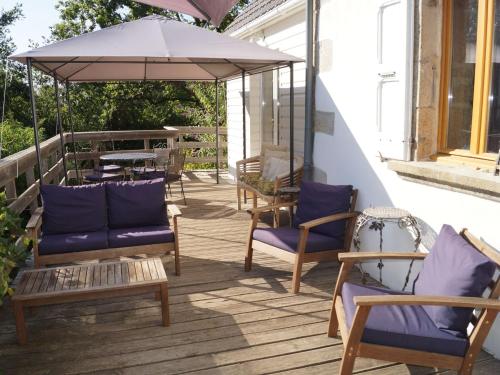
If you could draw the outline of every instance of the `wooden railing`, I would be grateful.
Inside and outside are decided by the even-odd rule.
[[[204,134],[211,134],[215,139],[215,128],[193,127],[179,127],[178,131],[158,130],[113,131],[93,132],[79,132],[74,135],[76,147],[76,156],[80,170],[94,167],[99,161],[99,155],[116,152],[153,152],[154,145],[161,142],[166,144],[169,138],[174,142],[173,147],[178,147],[185,151],[192,150],[203,150],[209,148],[215,149],[216,142],[202,142],[194,140],[194,137]],[[34,176],[38,176],[36,151],[34,146],[0,160],[0,188],[5,190],[9,204],[9,208],[18,213],[28,210],[32,211],[38,206],[39,182]],[[59,136],[54,136],[40,144],[42,164],[43,182],[47,184],[64,184],[64,171],[60,140]],[[74,166],[74,156],[71,144],[72,137],[70,133],[65,133],[64,138],[67,147],[65,156],[69,179],[76,177]],[[220,128],[219,149],[219,162],[221,167],[226,162],[227,134],[227,128]],[[216,163],[216,156],[196,156],[203,152],[195,152],[186,158],[186,162],[193,164]],[[142,141],[132,147],[129,141]],[[191,140],[186,140],[185,136],[190,136]],[[172,138],[176,132],[180,135]]]

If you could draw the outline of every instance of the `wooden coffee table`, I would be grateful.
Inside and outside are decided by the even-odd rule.
[[[147,293],[151,292],[160,295],[161,301],[163,326],[169,326],[168,290],[167,279],[163,265],[159,258],[149,258],[137,260],[105,263],[96,263],[85,265],[38,269],[21,271],[19,282],[12,297],[16,323],[16,329],[19,344],[24,345],[27,340],[27,333],[25,324],[23,308],[29,306],[37,306],[122,296]]]

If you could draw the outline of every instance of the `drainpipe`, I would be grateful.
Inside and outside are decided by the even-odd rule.
[[[313,125],[313,106],[314,84],[314,64],[313,60],[314,56],[314,6],[315,0],[307,0],[306,17],[307,30],[306,35],[307,54],[306,61],[306,81],[305,104],[305,119],[304,154],[304,180],[313,180],[313,144],[314,140]]]

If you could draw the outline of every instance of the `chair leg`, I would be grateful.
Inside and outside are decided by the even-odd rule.
[[[253,250],[252,244],[252,240],[250,237],[247,242],[247,255],[245,258],[245,267],[244,265],[245,272],[247,272],[251,271],[252,266]]]
[[[339,375],[350,375],[352,374],[355,360],[355,354],[350,351],[348,352],[347,347],[344,351],[342,359],[340,368]]]
[[[339,324],[336,312],[335,305],[335,301],[334,299],[333,303],[330,316],[328,330],[328,336],[331,337],[337,337],[338,327],[339,329]]]
[[[168,192],[170,193],[171,199],[173,197],[172,194],[170,183],[167,183]]]
[[[239,212],[241,209],[241,189],[238,185],[237,190],[237,206]]]
[[[247,192],[248,191],[244,190],[244,202],[246,205],[247,201]]]
[[[295,262],[292,281],[292,291],[295,295],[299,292],[300,288],[301,274],[303,262],[301,258],[297,254],[295,261]]]
[[[179,248],[178,244],[176,244],[175,249],[174,259],[175,265],[175,272],[176,276],[180,276],[180,263]]]
[[[252,197],[253,204],[253,208],[257,208],[257,196],[254,192],[253,194],[253,199]]]
[[[182,177],[181,177],[179,181],[180,181],[181,188],[181,192],[183,197],[184,203],[184,205],[187,205],[185,195],[183,186]]]

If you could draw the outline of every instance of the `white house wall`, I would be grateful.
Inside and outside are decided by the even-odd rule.
[[[376,39],[377,18],[373,6],[374,0],[347,1],[343,0],[328,0],[321,3],[319,41],[328,41],[331,47],[332,54],[328,69],[319,73],[317,78],[316,101],[317,111],[335,112],[334,134],[330,135],[319,132],[315,134],[314,151],[314,163],[316,170],[316,179],[332,184],[351,184],[360,190],[357,210],[372,206],[393,206],[407,209],[423,223],[425,245],[430,246],[436,233],[444,223],[450,224],[457,230],[465,227],[497,249],[500,249],[500,240],[497,217],[500,210],[500,203],[470,195],[402,180],[379,159],[376,129],[376,92],[377,78],[372,65],[377,56]],[[394,288],[401,288],[407,268],[407,263],[393,263],[383,268],[383,283]],[[385,249],[400,250],[411,250],[410,236],[402,234],[399,229],[387,227],[385,235]],[[498,318],[485,345],[487,350],[500,358],[500,324]],[[362,249],[379,249],[374,232],[365,231],[362,237]],[[378,270],[374,265],[365,267],[374,276],[378,276]]]
[[[252,34],[243,35],[243,38],[267,47],[281,51],[305,59],[306,53],[306,39],[305,10],[303,6],[290,14],[283,13],[263,27],[252,29]],[[241,79],[228,82],[227,104],[228,108],[227,120],[228,132],[228,160],[229,172],[234,178],[234,173],[236,161],[242,158],[242,128]],[[247,108],[247,157],[259,154],[262,134],[260,124],[262,117],[262,103],[260,74],[247,79],[247,86],[249,101]],[[303,155],[304,134],[305,74],[305,63],[296,63],[294,67],[294,100],[295,104],[294,123],[294,148],[297,155]],[[290,85],[288,67],[279,70],[279,144],[289,144],[289,91]]]

